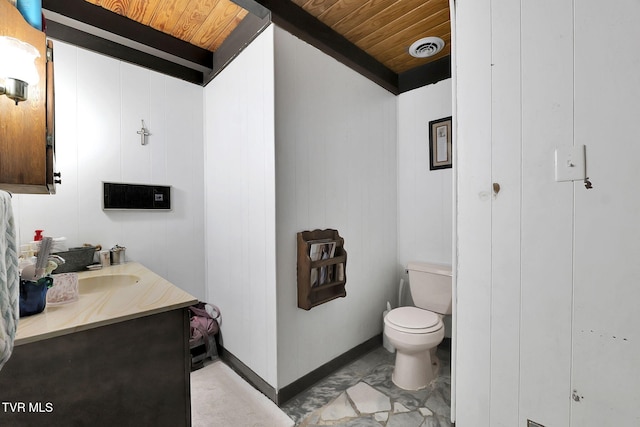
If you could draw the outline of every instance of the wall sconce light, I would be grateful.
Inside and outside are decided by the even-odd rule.
[[[35,85],[39,82],[39,76],[35,63],[35,59],[41,56],[39,51],[31,45],[14,38],[5,36],[0,36],[0,95],[4,94],[15,102],[16,106],[21,101],[28,100],[28,84]]]

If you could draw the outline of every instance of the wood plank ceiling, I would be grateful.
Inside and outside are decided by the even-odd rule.
[[[396,73],[401,73],[433,61],[450,54],[450,45],[451,37],[448,0],[418,0],[386,1],[368,0],[364,1],[334,0],[292,0],[296,4]],[[408,54],[408,48],[414,41],[427,36],[438,36],[446,42],[445,46],[439,54],[428,58],[415,58]]]
[[[247,20],[255,20],[255,10],[270,11],[270,20],[281,27],[338,59],[387,89],[396,93],[446,78],[450,73],[451,37],[448,0],[232,0],[126,0],[84,0],[84,2],[102,9],[102,18],[94,18],[99,23],[109,12],[213,54],[214,58],[226,41],[235,35]],[[441,52],[428,58],[416,58],[408,54],[408,47],[416,40],[428,36],[444,39],[445,45]],[[86,22],[85,15],[59,10],[58,1],[43,0],[44,9],[50,4],[54,22],[58,14],[74,14],[73,19]],[[121,35],[134,39],[135,31]],[[101,28],[118,33],[117,28]],[[261,30],[265,25],[253,25]]]
[[[85,0],[89,3],[96,5],[140,23],[207,50],[214,53],[249,12],[228,0],[210,1],[184,0]]]

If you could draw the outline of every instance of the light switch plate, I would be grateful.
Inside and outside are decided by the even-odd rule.
[[[574,145],[576,146],[558,147],[555,151],[555,181],[569,181],[584,180],[586,177],[585,145]]]

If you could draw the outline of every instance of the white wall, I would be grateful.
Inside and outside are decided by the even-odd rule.
[[[638,2],[629,1],[603,12],[599,2],[546,1],[518,3],[506,0],[457,1],[458,185],[457,214],[458,259],[456,425],[525,426],[528,418],[546,426],[638,425],[639,417],[634,409],[640,394],[637,359],[640,349],[637,338],[640,316],[635,306],[640,294],[637,285],[640,230],[635,217],[640,205],[634,187],[640,173],[634,162],[640,153],[634,140],[640,131],[634,116],[639,109],[640,87],[636,72],[640,57],[633,45],[640,33],[632,18],[640,12]],[[582,183],[554,182],[554,149],[579,144],[587,145],[587,169],[594,188],[588,191]],[[492,194],[492,182],[500,183],[500,193]],[[614,43],[603,40],[601,34],[609,34]]]
[[[31,241],[34,229],[44,229],[46,235],[67,237],[70,244],[99,243],[108,248],[117,243],[127,247],[127,258],[144,264],[197,297],[220,305],[223,315],[222,334],[225,347],[270,384],[279,389],[382,331],[381,314],[388,300],[395,303],[399,274],[406,259],[432,255],[445,263],[451,246],[446,236],[450,170],[423,175],[428,168],[427,121],[450,114],[450,83],[445,82],[396,97],[284,31],[269,28],[205,89],[60,42],[55,47],[57,159],[63,182],[55,196],[14,195],[14,205],[21,241]],[[307,312],[296,307],[295,236],[299,230],[334,227],[340,231],[349,254],[347,296]],[[169,212],[104,212],[101,208],[101,181],[173,185],[173,210]],[[432,221],[419,222],[413,209],[398,209],[397,191],[398,179],[434,200],[440,198],[445,207],[420,205],[433,216]],[[412,230],[429,237],[425,247],[411,238],[397,237],[397,217],[405,214],[413,223]],[[417,150],[426,149],[424,161],[400,160],[410,150]],[[139,143],[140,118],[152,134],[146,147]],[[403,116],[418,114],[425,110],[423,128]],[[276,302],[276,267],[279,271]],[[274,36],[279,46],[274,54]],[[276,160],[278,168],[276,197]]]
[[[451,78],[443,81],[404,93],[398,96],[398,203],[397,218],[398,240],[397,259],[398,273],[408,282],[408,278],[404,271],[409,261],[433,262],[452,265],[452,169],[429,170],[429,121],[451,116],[452,112],[451,97],[452,83]]]
[[[275,28],[275,85],[277,232],[278,387],[285,386],[382,331],[382,313],[386,304],[397,292],[396,243],[397,166],[396,155],[397,121],[397,104],[396,97],[343,65],[281,29]],[[336,228],[344,239],[344,246],[348,254],[346,296],[318,306],[307,311],[297,308],[296,261],[296,232],[315,229]]]
[[[399,275],[409,258],[451,263],[451,170],[428,172],[428,121],[451,115],[451,80],[396,97],[284,31],[273,27],[263,34],[205,89],[207,235],[208,255],[208,299],[220,305],[224,316],[222,332],[225,347],[274,387],[280,389],[382,331],[381,313],[389,300],[395,304]],[[347,297],[305,311],[297,307],[296,258],[296,232],[318,228],[337,228],[344,238],[348,254]],[[406,189],[400,202],[397,195],[398,178]],[[273,267],[277,264],[277,303],[272,292],[276,285]],[[398,217],[403,224],[398,237]],[[273,323],[277,306],[277,326]]]
[[[100,55],[60,42],[54,42],[56,104],[56,148],[57,170],[62,172],[62,185],[57,185],[57,195],[15,195],[14,202],[20,242],[26,243],[32,240],[34,229],[44,229],[45,236],[66,237],[70,247],[85,243],[100,244],[106,249],[116,244],[125,245],[127,259],[137,261],[198,298],[204,298],[203,178],[202,145],[202,88],[185,82]],[[172,210],[168,212],[104,212],[101,207],[102,181],[172,185]],[[140,145],[140,137],[137,133],[142,119],[151,133],[146,146]]]
[[[271,385],[276,388],[276,278],[274,125],[273,26],[261,34],[205,88],[205,174],[207,277],[207,299],[220,307],[222,315],[221,335],[224,347]]]

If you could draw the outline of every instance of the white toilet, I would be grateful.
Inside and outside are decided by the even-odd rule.
[[[452,306],[452,297],[451,266],[419,262],[410,262],[408,265],[410,288],[415,307],[400,307],[392,310],[384,317],[384,334],[396,349],[396,360],[392,380],[395,385],[405,390],[416,390],[426,387],[434,378],[437,365],[436,349],[444,337],[444,325],[442,320],[443,316],[451,314]]]

